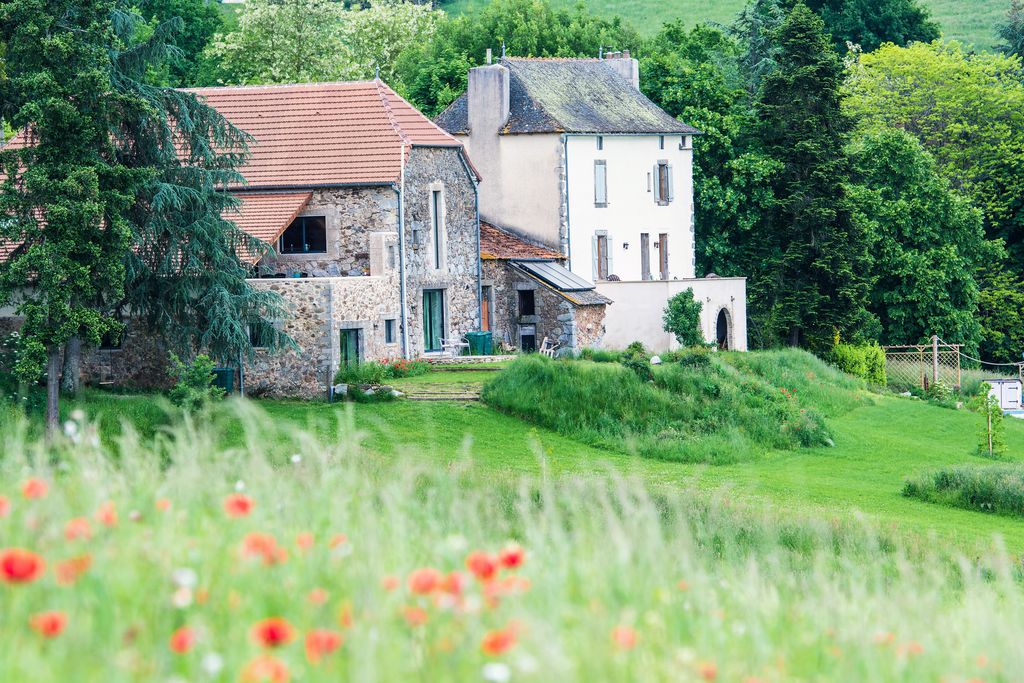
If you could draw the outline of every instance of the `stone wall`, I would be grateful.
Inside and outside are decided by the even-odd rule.
[[[397,234],[398,203],[395,189],[388,187],[326,188],[314,190],[311,200],[299,216],[324,216],[326,220],[328,254],[301,254],[271,255],[259,263],[258,272],[262,275],[305,273],[311,277],[361,276],[370,274],[370,237],[372,233],[387,232]]]
[[[399,296],[397,271],[382,276],[362,277],[251,280],[254,286],[273,291],[284,297],[292,313],[287,320],[276,323],[296,342],[298,349],[273,352],[258,349],[254,360],[245,362],[245,382],[247,394],[254,396],[324,398],[341,363],[341,329],[359,329],[360,357],[365,360],[377,360],[400,357]],[[385,343],[385,321],[394,318],[396,333],[395,343]]]
[[[407,162],[405,181],[405,232],[410,351],[413,357],[424,354],[422,304],[424,289],[442,289],[445,293],[445,337],[455,338],[479,328],[479,306],[477,288],[479,250],[474,183],[456,148],[412,148]],[[442,261],[441,268],[435,268],[433,239],[431,225],[431,192],[437,189],[441,190],[443,203]]]
[[[169,373],[170,366],[167,348],[157,335],[152,334],[142,319],[129,319],[126,323],[120,349],[83,349],[81,367],[83,384],[90,386],[112,384],[122,387],[145,389],[164,389],[174,385]]]

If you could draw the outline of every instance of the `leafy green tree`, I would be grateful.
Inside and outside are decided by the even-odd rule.
[[[751,278],[750,296],[755,332],[762,346],[786,343],[823,351],[831,347],[836,334],[855,341],[862,336],[871,321],[867,309],[869,260],[865,230],[856,220],[847,188],[851,167],[845,150],[852,124],[839,105],[843,66],[824,32],[822,20],[803,4],[796,4],[779,31],[778,67],[764,78],[757,104],[760,137],[765,153],[782,166],[772,182],[775,199],[758,228],[751,232],[750,249],[744,264]]]
[[[890,130],[868,134],[852,146],[856,183],[853,192],[860,220],[870,227],[873,281],[869,309],[881,323],[881,342],[887,344],[924,343],[933,333],[951,342],[964,343],[972,355],[977,349],[983,333],[977,315],[979,291],[975,273],[979,267],[1003,259],[1002,245],[985,241],[982,214],[954,191],[936,169],[934,160],[917,140],[903,131]]]
[[[0,41],[7,43],[6,66],[8,73],[1,99],[8,101],[13,125],[30,133],[32,145],[6,146],[0,152],[0,169],[4,177],[0,190],[0,239],[18,247],[0,264],[0,304],[13,303],[23,319],[16,370],[23,380],[34,381],[45,371],[47,379],[47,426],[52,432],[58,425],[58,386],[62,348],[70,338],[78,336],[97,344],[103,334],[117,330],[118,323],[105,312],[109,303],[123,296],[124,255],[131,243],[131,229],[126,215],[146,172],[133,171],[117,161],[113,136],[123,109],[134,105],[132,96],[119,89],[111,77],[108,47],[116,43],[111,17],[117,17],[112,2],[73,3],[66,0],[12,0],[0,6]]]
[[[728,30],[739,42],[742,47],[741,62],[743,76],[752,95],[759,91],[762,79],[777,67],[776,58],[780,48],[776,36],[787,16],[790,0],[749,0]]]
[[[144,20],[158,26],[179,17],[182,21],[182,26],[173,36],[173,44],[180,52],[176,59],[168,60],[162,69],[164,73],[159,80],[164,84],[178,87],[204,85],[210,85],[211,70],[215,68],[203,54],[205,49],[215,34],[224,31],[224,20],[220,0],[138,0],[135,6]]]
[[[1024,260],[1024,82],[1021,78],[1021,58],[990,53],[968,53],[959,43],[916,43],[904,48],[886,44],[873,53],[863,54],[850,68],[845,101],[846,110],[864,130],[897,127],[916,136],[935,159],[940,173],[984,211],[988,238],[1003,238],[1019,273]]]
[[[692,288],[687,288],[686,290],[675,295],[668,300],[663,316],[663,326],[665,331],[672,333],[679,344],[685,348],[704,344],[704,339],[700,323],[700,316],[702,309],[702,302],[696,299]]]
[[[373,78],[379,71],[379,77],[389,83],[396,80],[396,62],[403,51],[429,43],[439,24],[445,15],[431,8],[430,4],[418,4],[401,0],[389,0],[370,4],[369,8],[350,10],[343,15],[342,40],[346,50],[347,69],[345,77],[355,79]]]
[[[916,41],[929,42],[940,38],[941,32],[937,23],[931,19],[929,11],[917,0],[808,0],[807,5],[822,17],[827,31],[841,50],[848,43],[859,44],[864,51],[873,51],[886,42],[902,46]]]
[[[997,28],[997,33],[1002,42],[998,47],[1004,54],[1013,55],[1024,58],[1024,0],[1011,0],[1011,6],[1005,19]]]
[[[700,273],[715,272],[721,275],[743,275],[738,257],[749,242],[751,233],[772,199],[770,179],[780,166],[760,151],[754,131],[756,121],[750,96],[742,74],[744,51],[738,40],[717,28],[702,25],[688,31],[679,21],[665,26],[647,47],[647,56],[641,60],[641,87],[650,98],[675,117],[698,128],[703,134],[694,137],[694,181],[697,242],[697,265]]]
[[[1020,362],[1024,357],[1024,327],[1021,323],[1024,318],[1024,281],[1016,273],[1001,262],[993,262],[981,268],[978,274],[979,288],[978,314],[982,332],[982,339],[980,347],[981,358],[994,362]]]

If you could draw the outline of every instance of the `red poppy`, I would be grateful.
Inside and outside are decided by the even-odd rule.
[[[414,570],[409,576],[408,581],[408,585],[410,592],[420,595],[426,595],[431,593],[438,589],[442,584],[444,577],[441,572],[436,569],[429,567],[425,567]]]
[[[466,567],[479,581],[489,581],[495,576],[498,570],[498,563],[496,559],[487,553],[476,551],[469,554],[466,559]]]
[[[92,561],[91,555],[85,554],[58,563],[55,568],[55,572],[58,583],[62,585],[70,585],[75,583],[81,575],[85,573],[91,567]]]
[[[454,596],[460,596],[464,589],[466,581],[464,576],[461,572],[455,571],[451,571],[444,579],[441,588],[444,592]]]
[[[48,484],[43,480],[36,478],[30,478],[23,483],[21,489],[23,496],[28,499],[37,499],[45,497],[48,491]]]
[[[428,619],[428,614],[426,610],[420,607],[414,606],[405,606],[403,609],[403,616],[408,624],[413,627],[418,627],[424,625]]]
[[[388,575],[383,577],[381,581],[381,585],[383,589],[389,592],[396,590],[400,586],[400,581],[398,577],[392,575]]]
[[[155,501],[155,506],[157,510],[161,512],[165,512],[171,509],[172,505],[171,501],[166,498],[160,498]]]
[[[632,627],[624,625],[618,625],[612,630],[611,635],[612,642],[615,647],[624,650],[635,648],[638,638],[637,632]]]
[[[288,683],[290,674],[286,664],[270,655],[261,655],[250,661],[243,669],[240,678],[243,683]]]
[[[29,620],[30,627],[40,635],[46,638],[54,638],[61,634],[65,628],[67,623],[67,617],[65,613],[58,611],[50,611],[36,614],[31,616]]]
[[[250,514],[255,505],[254,501],[246,495],[239,493],[234,493],[229,495],[224,499],[223,504],[224,511],[229,517],[238,518],[246,516]]]
[[[347,601],[340,607],[338,614],[338,623],[345,628],[351,628],[353,623],[351,603]]]
[[[172,651],[177,654],[187,654],[193,647],[197,639],[195,630],[187,626],[183,626],[174,631],[169,640],[169,646]]]
[[[518,544],[513,543],[506,546],[499,554],[499,561],[502,567],[511,569],[519,567],[525,562],[526,556],[525,550]]]
[[[251,634],[254,641],[265,647],[277,647],[286,644],[295,638],[295,632],[293,627],[284,619],[280,617],[271,617],[259,622],[253,627]]]
[[[337,631],[326,629],[315,629],[308,632],[305,641],[305,648],[307,659],[312,663],[317,663],[324,657],[329,655],[340,647],[343,641],[343,634]]]
[[[300,532],[296,537],[296,545],[303,551],[308,551],[313,548],[315,541],[314,535],[309,532]]]
[[[115,505],[112,501],[106,501],[98,507],[95,516],[98,522],[107,527],[116,527],[118,523],[118,514]]]
[[[329,542],[329,548],[334,549],[343,545],[347,542],[348,539],[346,535],[342,533],[333,535]]]
[[[33,552],[19,548],[11,548],[0,551],[0,579],[6,583],[27,583],[38,579],[45,570],[45,561],[41,556]]]
[[[486,633],[481,641],[481,649],[486,655],[497,656],[503,654],[512,648],[517,643],[517,635],[516,630],[510,627],[502,629],[490,631]]]
[[[10,503],[9,499],[5,496],[0,495],[0,518],[5,517],[9,514],[10,510]]]
[[[265,564],[270,565],[284,563],[288,556],[287,550],[278,545],[274,536],[264,533],[254,532],[247,535],[243,540],[242,551],[245,556],[261,558]]]
[[[709,681],[713,681],[717,679],[718,673],[718,666],[713,662],[702,662],[698,664],[698,673],[702,679]]]
[[[321,605],[327,602],[329,594],[324,588],[316,587],[309,592],[307,599],[311,604],[317,605]]]
[[[71,541],[79,539],[89,539],[92,535],[92,528],[87,518],[83,517],[77,517],[71,519],[65,524],[64,533],[66,540]]]

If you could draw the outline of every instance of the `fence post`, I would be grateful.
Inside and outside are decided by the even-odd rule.
[[[938,339],[937,335],[932,335],[932,384],[933,386],[937,385],[939,378],[939,367],[938,344]]]

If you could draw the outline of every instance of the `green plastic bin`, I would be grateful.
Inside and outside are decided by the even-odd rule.
[[[491,355],[493,352],[493,336],[491,331],[483,331],[481,332],[470,332],[466,334],[466,339],[469,344],[469,351],[471,355]]]
[[[228,367],[213,368],[214,377],[212,384],[224,390],[228,394],[233,393],[234,383],[234,379],[235,369]]]

